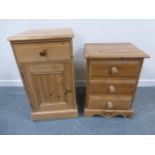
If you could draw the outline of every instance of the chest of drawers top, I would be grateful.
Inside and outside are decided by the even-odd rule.
[[[149,55],[148,55],[138,48],[132,44],[130,43],[86,43],[84,49],[85,53],[85,57],[88,59],[93,59],[98,58],[96,59],[102,58],[100,59],[104,58],[106,59],[107,58],[149,58]]]

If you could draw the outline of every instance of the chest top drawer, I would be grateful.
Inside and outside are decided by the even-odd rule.
[[[119,60],[90,60],[89,67],[89,74],[90,78],[97,77],[120,77],[118,78],[125,77],[136,77],[138,74],[140,67],[140,63],[142,63],[138,60],[129,60],[127,59],[121,60],[117,59]]]
[[[13,48],[15,52],[18,62],[22,63],[23,62],[41,62],[53,60],[64,60],[71,59],[71,54],[72,56],[71,49],[71,42],[69,41],[59,41],[55,42],[49,41],[51,42],[45,42],[35,43],[29,42],[31,43],[25,43],[13,44]]]

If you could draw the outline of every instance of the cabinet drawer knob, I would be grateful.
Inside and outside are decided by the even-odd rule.
[[[114,67],[111,68],[111,73],[113,74],[117,74],[119,70],[118,68],[114,66]]]
[[[111,109],[112,108],[114,107],[112,101],[109,101],[106,103],[106,107]]]
[[[109,88],[108,88],[110,93],[115,93],[116,92],[116,88],[112,85],[110,85]]]
[[[66,89],[65,88],[64,95],[68,95],[66,94],[71,93],[71,89]]]
[[[40,56],[47,56],[47,52],[48,51],[44,50],[40,52]]]

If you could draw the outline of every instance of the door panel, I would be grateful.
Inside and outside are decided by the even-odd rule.
[[[32,103],[36,105],[36,110],[46,111],[51,110],[58,110],[63,109],[70,108],[71,102],[73,102],[73,93],[71,88],[71,84],[72,78],[71,80],[68,76],[70,73],[70,64],[68,63],[49,62],[45,63],[31,63],[23,64],[22,67],[23,74],[24,78],[26,78],[27,85],[30,86],[31,91],[30,92],[30,98],[32,101]]]
[[[57,102],[65,102],[64,95],[64,91],[63,93],[64,87],[63,74],[56,73],[51,73],[33,74],[32,72],[32,77],[34,86],[37,91],[37,95],[40,99],[40,103],[43,104],[47,104]]]

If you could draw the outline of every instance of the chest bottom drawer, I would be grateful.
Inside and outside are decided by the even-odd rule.
[[[88,105],[89,107],[87,108],[98,109],[105,109],[109,110],[107,109],[118,110],[126,110],[130,109],[131,104],[132,100],[132,96],[124,95],[106,95],[102,96],[98,95],[93,95],[89,96],[89,105]]]

